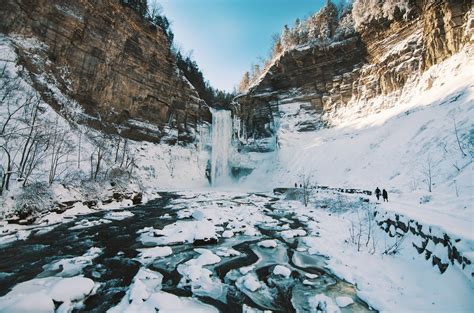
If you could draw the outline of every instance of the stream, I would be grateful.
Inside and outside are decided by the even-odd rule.
[[[149,269],[163,275],[162,290],[180,297],[192,297],[215,308],[221,312],[242,312],[243,305],[261,310],[270,310],[274,312],[310,312],[314,309],[308,301],[308,296],[320,293],[335,297],[340,296],[350,297],[354,302],[346,308],[341,308],[341,312],[366,312],[371,311],[368,305],[358,298],[355,287],[341,280],[324,268],[326,261],[324,257],[307,254],[299,250],[296,238],[283,238],[279,227],[257,226],[262,236],[249,236],[241,235],[226,239],[220,237],[217,242],[193,244],[189,243],[172,244],[173,254],[156,260],[145,266]],[[161,197],[139,206],[126,209],[134,214],[122,220],[107,220],[107,223],[102,223],[109,212],[101,212],[80,216],[70,222],[62,224],[47,232],[38,230],[27,239],[0,246],[0,297],[5,296],[17,284],[40,277],[55,276],[59,270],[50,265],[61,260],[83,256],[94,247],[102,251],[81,269],[81,274],[100,284],[94,294],[86,298],[82,307],[74,311],[104,312],[118,304],[125,295],[139,269],[144,266],[137,259],[140,249],[148,247],[138,239],[138,231],[147,227],[161,229],[177,220],[176,211],[170,203],[180,197],[175,193],[160,193]],[[220,249],[232,249],[238,251],[239,255],[223,257],[221,263],[205,266],[225,285],[224,296],[216,296],[195,292],[190,288],[179,284],[181,276],[177,269],[178,265],[196,257],[195,248],[205,248],[214,252]],[[263,286],[264,292],[252,292],[241,285],[238,280],[243,274],[238,270],[249,266],[253,267],[255,275]],[[290,214],[275,210],[269,200],[266,214],[277,220],[282,220],[293,229],[298,229],[304,226]],[[292,270],[290,276],[284,277],[275,276],[272,271],[276,264],[281,264]],[[264,239],[276,240],[277,246],[272,249],[261,247],[256,243]],[[98,225],[88,227],[73,227],[85,222]],[[165,214],[171,218],[162,218]]]

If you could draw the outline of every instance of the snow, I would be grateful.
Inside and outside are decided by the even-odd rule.
[[[19,312],[55,312],[53,300],[63,302],[58,310],[61,312],[68,312],[80,304],[86,297],[94,292],[96,286],[94,282],[88,278],[81,276],[74,276],[76,277],[64,278],[56,277],[38,278],[17,284],[9,293],[0,298],[0,312],[10,312],[14,313]]]
[[[230,238],[234,236],[234,235],[233,231],[229,230],[224,231],[221,235],[224,238]]]
[[[296,237],[306,236],[306,231],[301,229],[296,229],[292,230],[286,230],[281,232],[282,237],[286,239],[290,239]]]
[[[223,257],[232,257],[241,255],[242,254],[238,251],[232,248],[221,247],[217,249],[216,254],[217,255]]]
[[[193,249],[200,254],[197,258],[188,261],[178,265],[177,270],[182,276],[180,283],[181,286],[190,286],[195,294],[200,295],[204,295],[219,299],[224,297],[224,286],[218,278],[214,277],[212,271],[203,267],[221,262],[221,258],[208,249]]]
[[[34,293],[22,295],[15,299],[12,303],[5,307],[0,306],[1,312],[8,313],[53,313],[55,310],[55,308],[53,300],[45,294],[41,292]]]
[[[390,238],[380,229],[374,228],[373,238],[375,242],[375,251],[371,251],[372,242],[367,248],[364,242],[362,250],[358,251],[357,246],[350,243],[350,225],[351,219],[357,221],[357,207],[358,197],[347,195],[345,206],[354,210],[343,210],[332,212],[319,208],[311,207],[305,208],[301,203],[298,208],[293,204],[284,204],[288,210],[294,210],[300,216],[309,216],[317,219],[317,224],[307,223],[308,227],[314,231],[318,230],[318,236],[307,236],[299,239],[299,245],[306,247],[310,253],[327,256],[326,267],[339,277],[357,286],[357,295],[376,309],[389,312],[427,310],[439,312],[445,311],[470,312],[474,306],[472,283],[469,278],[455,266],[450,266],[442,276],[437,269],[413,248],[410,235],[404,240],[399,252],[394,255],[387,255],[383,252],[394,238]],[[334,197],[334,195],[318,193],[313,195],[315,203],[322,201],[324,197]],[[308,280],[304,284],[312,285],[312,281]],[[472,241],[472,237],[462,239]],[[468,245],[468,250],[474,247]],[[360,208],[361,211],[369,208]],[[422,278],[423,284],[419,283]]]
[[[323,294],[319,294],[310,298],[309,301],[311,308],[311,312],[318,313],[316,312],[327,313],[338,313],[342,312],[340,310],[331,298]]]
[[[408,81],[402,92],[378,97],[369,101],[354,100],[345,107],[336,109],[330,117],[333,127],[310,132],[298,132],[296,125],[307,117],[296,112],[300,111],[300,103],[290,102],[280,106],[282,117],[276,123],[280,125],[277,131],[279,149],[271,153],[248,154],[255,169],[250,175],[238,182],[245,187],[258,190],[289,186],[301,181],[301,174],[311,174],[315,184],[342,188],[356,188],[372,191],[378,186],[388,190],[389,202],[383,205],[389,210],[396,211],[437,226],[453,235],[472,238],[474,192],[472,156],[463,156],[458,147],[453,125],[455,120],[459,134],[467,148],[474,117],[474,90],[471,69],[474,65],[474,49],[469,46],[459,53],[432,67],[420,76]],[[433,193],[427,191],[424,169],[431,157],[433,166]],[[416,36],[400,44],[400,50],[411,40],[416,40]],[[420,204],[420,198],[432,199],[428,203]]]
[[[121,211],[119,212],[108,212],[104,217],[104,218],[112,220],[123,220],[130,217],[134,216],[134,214],[132,212],[128,211]]]
[[[336,297],[336,303],[339,307],[343,308],[348,306],[355,302],[353,300],[353,299],[349,297]]]
[[[251,292],[255,292],[257,290],[261,287],[261,283],[251,274],[247,274],[247,275],[243,277],[243,283],[244,287],[251,291]]]
[[[258,246],[266,248],[273,248],[277,247],[277,242],[274,240],[265,240],[260,242],[259,241]]]
[[[139,261],[145,264],[151,262],[152,262],[157,258],[165,257],[171,255],[173,250],[169,247],[165,246],[158,246],[158,247],[142,249],[137,250],[141,253],[138,257]]]
[[[95,247],[91,247],[85,254],[81,256],[71,258],[61,259],[43,267],[44,272],[56,272],[55,276],[69,277],[79,275],[85,267],[89,266],[93,264],[93,260],[102,254],[102,249]]]
[[[140,312],[147,312],[154,313],[158,311],[170,313],[182,312],[199,313],[214,313],[219,312],[211,306],[204,304],[199,301],[192,298],[179,297],[169,293],[161,291],[161,285],[163,276],[159,273],[147,269],[141,268],[134,278],[131,286],[119,304],[107,311],[111,313]]]
[[[158,245],[162,245],[176,243],[181,243],[185,242],[192,243],[196,240],[201,240],[215,238],[217,237],[216,230],[214,224],[208,221],[180,221],[166,226],[161,230],[150,230],[149,232],[141,234],[141,238],[142,242],[152,242]],[[162,237],[155,237],[160,236]]]
[[[290,269],[286,267],[281,265],[276,265],[273,271],[274,276],[275,275],[280,275],[286,278],[290,277],[291,273],[291,271]]]
[[[81,300],[91,293],[94,287],[94,283],[91,279],[78,276],[75,277],[67,278],[61,280],[52,287],[50,294],[52,299],[58,302],[69,302]]]

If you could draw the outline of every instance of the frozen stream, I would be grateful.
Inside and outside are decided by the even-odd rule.
[[[81,299],[75,299],[70,307],[75,311],[104,312],[116,306],[115,311],[133,311],[141,305],[167,312],[166,308],[151,302],[153,292],[159,292],[161,299],[168,299],[168,308],[172,308],[174,300],[179,299],[179,305],[200,305],[198,312],[242,312],[243,307],[250,312],[261,310],[271,310],[275,312],[307,312],[332,304],[310,300],[317,295],[323,294],[333,299],[350,299],[354,303],[339,309],[343,312],[369,312],[368,306],[358,298],[354,287],[342,281],[324,269],[325,258],[315,255],[310,255],[298,245],[298,236],[304,235],[304,226],[293,215],[272,206],[277,200],[265,195],[227,196],[225,200],[215,199],[208,202],[205,197],[162,193],[161,198],[127,210],[133,214],[126,214],[102,212],[79,217],[73,221],[61,225],[48,232],[39,231],[28,239],[0,247],[0,312],[15,295],[15,286],[36,281],[45,281],[49,278],[63,278],[82,275],[95,282],[95,289]],[[146,267],[149,277],[139,284],[137,273],[141,273]],[[191,241],[183,236],[193,227],[198,230]],[[209,234],[201,238],[198,231],[201,224]],[[238,213],[243,206],[257,207],[253,210]],[[223,212],[229,219],[222,218],[211,212]],[[208,205],[210,211],[200,211],[195,208]],[[54,300],[55,309],[61,308],[62,302]],[[215,222],[205,214],[214,214],[219,222]],[[151,277],[157,278],[158,283],[150,286]],[[134,294],[140,289],[139,301]],[[226,210],[237,213],[230,217]],[[174,228],[179,230],[175,233],[167,231]],[[175,295],[170,298],[162,297],[170,294]],[[166,253],[169,246],[173,253]],[[157,251],[153,246],[160,246]]]

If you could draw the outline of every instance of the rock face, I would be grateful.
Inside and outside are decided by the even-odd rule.
[[[110,132],[119,132],[125,137],[155,141],[184,142],[193,142],[198,124],[210,122],[210,114],[207,106],[191,85],[177,70],[175,59],[170,50],[170,45],[163,31],[139,17],[134,11],[115,0],[4,0],[0,9],[0,31],[8,35],[17,46],[21,64],[27,68],[37,88],[42,91],[43,97],[57,110],[67,114],[70,104],[64,103],[58,94],[66,95],[76,101],[84,110],[81,120],[91,126]]]
[[[273,136],[279,114],[279,106],[289,103],[298,103],[304,113],[310,111],[317,116],[322,116],[322,125],[330,124],[340,108],[361,104],[370,110],[393,105],[397,94],[401,92],[406,83],[417,78],[427,69],[457,52],[470,41],[469,37],[472,30],[471,5],[470,1],[420,1],[413,4],[413,9],[407,19],[383,20],[372,23],[343,41],[325,45],[304,46],[285,52],[273,65],[261,81],[246,94],[236,98],[234,113],[240,120],[240,129],[246,138],[264,138]],[[374,108],[370,102],[378,96],[394,95],[391,102],[390,97],[378,102],[378,108]],[[311,130],[315,128],[303,124],[299,131]]]

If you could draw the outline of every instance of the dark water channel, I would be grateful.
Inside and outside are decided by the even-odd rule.
[[[161,198],[150,201],[146,204],[126,209],[135,215],[122,220],[114,220],[109,223],[81,229],[70,229],[82,220],[96,221],[102,219],[107,212],[102,212],[81,216],[70,222],[62,224],[48,232],[33,234],[26,240],[0,246],[0,296],[7,294],[16,284],[33,279],[44,272],[44,267],[58,260],[84,255],[92,246],[102,249],[102,253],[83,269],[82,274],[101,284],[97,292],[85,301],[85,307],[80,310],[91,312],[104,312],[117,304],[122,299],[136,274],[142,265],[134,259],[138,254],[137,249],[144,248],[143,244],[139,241],[137,231],[147,227],[161,228],[176,221],[176,215],[168,206],[172,200],[179,197],[173,193],[161,193]],[[292,298],[304,302],[307,293],[315,289],[338,295],[351,295],[355,301],[350,310],[341,310],[345,312],[353,311],[364,312],[369,311],[369,307],[357,297],[352,286],[342,281],[321,267],[315,266],[322,260],[315,260],[311,266],[312,259],[306,259],[311,265],[303,266],[294,262],[297,245],[294,241],[285,241],[279,236],[279,231],[265,228],[259,228],[264,236],[277,239],[285,250],[287,265],[293,269],[291,277],[283,283],[275,280],[271,274],[274,264],[265,257],[265,251],[257,251],[256,244],[260,239],[247,239],[240,242],[234,237],[235,243],[230,246],[241,253],[239,257],[225,258],[213,268],[216,274],[228,287],[225,301],[218,300],[203,296],[196,297],[201,301],[212,305],[222,312],[241,312],[243,303],[258,309],[270,309],[276,312],[296,312],[296,308],[291,302]],[[193,245],[173,245],[173,253],[166,261],[149,264],[149,268],[163,274],[163,290],[179,296],[193,297],[191,290],[178,287],[180,276],[176,269],[176,265],[196,256]],[[261,281],[276,290],[276,296],[268,301],[261,301],[237,287],[226,276],[231,271],[260,262],[264,262],[254,270]],[[299,228],[304,226],[291,216],[273,212],[271,206],[268,206],[270,216],[291,221],[291,228]],[[302,285],[306,273],[315,274],[321,277],[315,286]],[[226,241],[221,238],[218,243],[204,248],[213,249]],[[167,219],[160,218],[167,213],[173,218]],[[298,311],[305,312],[306,308],[300,307]],[[171,257],[176,261],[168,262]]]

